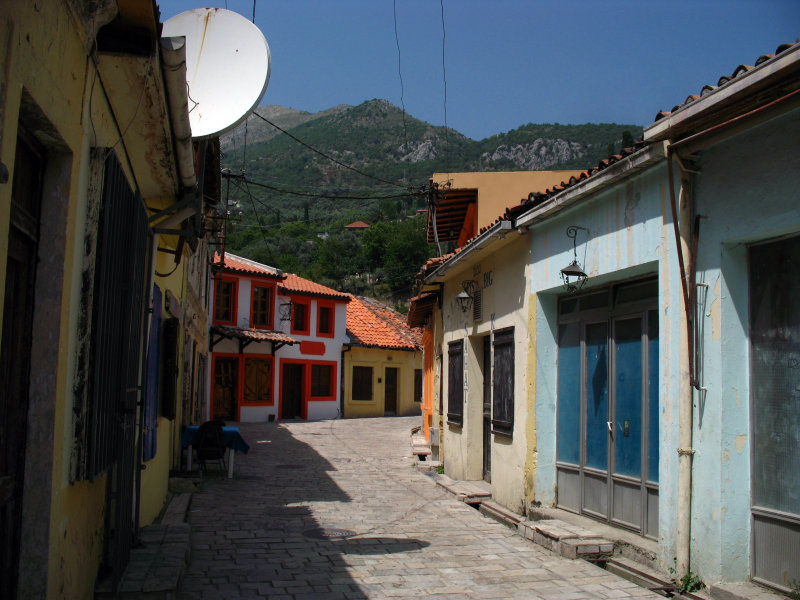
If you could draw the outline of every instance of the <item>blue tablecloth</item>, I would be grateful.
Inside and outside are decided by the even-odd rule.
[[[223,426],[223,436],[222,440],[224,446],[238,452],[247,453],[249,450],[249,445],[242,437],[237,427],[229,426]],[[190,445],[194,446],[196,442],[196,437],[199,427],[196,425],[191,425],[186,427],[181,436],[181,445],[185,447]]]

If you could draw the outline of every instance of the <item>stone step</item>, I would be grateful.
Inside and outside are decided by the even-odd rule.
[[[191,493],[180,493],[174,495],[166,508],[161,520],[161,524],[177,524],[184,523],[185,521],[192,495]]]
[[[485,499],[480,502],[479,511],[483,514],[505,525],[514,530],[518,530],[518,524],[524,520],[522,516],[491,500]]]
[[[591,530],[556,519],[548,519],[536,521],[523,520],[519,523],[517,529],[520,535],[554,552],[571,559],[580,558],[588,560],[600,560],[611,557],[614,551],[614,543],[603,538]]]

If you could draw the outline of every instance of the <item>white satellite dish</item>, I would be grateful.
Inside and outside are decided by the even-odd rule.
[[[198,8],[181,13],[167,20],[163,25],[162,37],[184,36],[186,40],[186,52],[189,116],[193,139],[205,138],[219,135],[235,127],[244,120],[262,99],[268,85],[271,66],[270,50],[264,35],[254,24],[235,12],[217,8]]]

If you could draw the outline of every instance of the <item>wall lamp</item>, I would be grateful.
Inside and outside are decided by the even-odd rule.
[[[573,293],[580,289],[584,284],[588,276],[584,271],[577,259],[576,242],[576,238],[578,230],[589,232],[587,228],[572,225],[568,227],[566,231],[566,235],[573,240],[573,261],[568,265],[560,270],[563,285],[566,291]]]
[[[282,303],[279,306],[279,317],[281,321],[291,321],[292,317],[292,310],[293,304],[290,300],[290,302]]]
[[[473,280],[465,280],[461,282],[462,290],[455,298],[462,312],[466,312],[472,308],[475,291],[476,282]]]

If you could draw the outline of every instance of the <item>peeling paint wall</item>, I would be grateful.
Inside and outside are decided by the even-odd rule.
[[[535,432],[530,437],[535,443],[535,453],[528,448],[530,469],[535,468],[532,497],[527,501],[548,506],[555,505],[557,496],[556,475],[557,347],[558,298],[565,293],[560,281],[560,270],[573,260],[573,241],[565,235],[570,224],[588,228],[589,232],[579,231],[577,239],[577,258],[589,276],[584,291],[649,274],[657,274],[659,283],[659,386],[661,393],[659,400],[659,524],[660,560],[664,570],[671,565],[674,554],[677,488],[677,442],[678,438],[677,405],[679,378],[681,290],[674,250],[674,239],[667,195],[667,174],[665,162],[661,162],[597,192],[566,211],[533,226],[529,232],[532,251],[531,288],[531,333],[535,338],[529,360],[535,376],[531,378],[536,416]]]
[[[701,321],[703,368],[699,374],[707,393],[695,397],[695,434],[694,483],[692,513],[692,569],[708,581],[744,581],[750,577],[750,475],[751,453],[749,365],[747,248],[749,244],[800,232],[800,172],[797,161],[797,141],[800,137],[800,110],[796,110],[706,149],[700,156],[700,172],[695,181],[696,212],[703,216],[700,225],[697,280],[708,285]]]
[[[465,354],[464,359],[465,376],[464,417],[462,426],[444,425],[445,471],[453,479],[476,480],[483,478],[483,407],[484,379],[492,377],[491,369],[484,373],[483,340],[495,331],[509,327],[514,327],[514,422],[512,436],[491,434],[491,474],[492,496],[495,501],[517,512],[524,511],[527,432],[526,372],[528,364],[528,309],[527,274],[530,258],[528,238],[511,231],[505,240],[498,240],[486,250],[480,251],[463,266],[448,275],[443,294],[444,333],[443,338],[443,376],[444,412],[447,413],[448,384],[447,377],[447,343],[464,339]],[[471,279],[481,291],[482,317],[474,321],[472,311],[462,312],[454,298],[462,290],[461,281]]]

